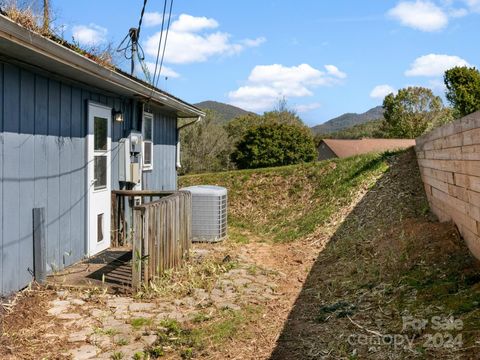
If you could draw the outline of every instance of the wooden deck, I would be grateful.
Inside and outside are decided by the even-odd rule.
[[[91,288],[97,287],[100,288],[106,288],[110,291],[123,293],[132,291],[131,285],[132,277],[132,251],[128,248],[111,248],[95,256],[77,264],[71,266],[61,272],[49,276],[47,280],[48,284],[53,285],[59,285],[64,287]]]

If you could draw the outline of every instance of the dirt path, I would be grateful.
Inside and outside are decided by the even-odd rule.
[[[190,262],[180,271],[169,273],[150,290],[135,297],[112,295],[100,288],[78,291],[61,289],[26,291],[19,295],[2,320],[3,327],[0,349],[0,359],[152,359],[156,358],[241,359],[476,359],[480,344],[480,266],[471,257],[452,224],[437,224],[428,213],[413,153],[407,153],[391,159],[390,169],[374,186],[361,189],[350,206],[337,213],[328,226],[321,227],[304,239],[289,243],[273,243],[249,234],[244,234],[250,241],[245,244],[228,242],[208,245],[196,245]],[[423,328],[405,327],[405,319],[428,322]],[[436,316],[448,326],[440,330],[433,328],[431,319]],[[429,346],[429,337],[442,335],[438,346]],[[449,334],[454,339],[461,339],[450,346],[447,342]],[[456,321],[462,323],[458,330],[448,327]],[[385,335],[397,342],[384,343]]]
[[[178,297],[164,293],[174,288],[165,287],[157,293],[146,294],[139,298],[109,294],[98,288],[80,291],[70,289],[50,290],[27,290],[16,298],[15,303],[3,320],[3,331],[0,354],[1,359],[73,358],[82,359],[142,358],[148,354],[154,359],[156,354],[168,358],[175,358],[192,356],[200,358],[267,358],[273,349],[280,330],[315,258],[315,247],[286,244],[274,245],[254,242],[246,245],[226,244],[196,246],[190,270],[197,274],[188,279],[183,279],[185,289],[176,290]],[[159,332],[182,338],[179,342],[173,340],[159,341]],[[211,277],[203,283],[196,275]],[[170,334],[177,326],[182,334]]]

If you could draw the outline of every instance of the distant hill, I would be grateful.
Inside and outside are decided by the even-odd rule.
[[[193,105],[203,110],[212,110],[216,112],[225,123],[239,116],[250,114],[254,114],[253,113],[237,107],[227,104],[219,102],[213,101],[204,101]]]
[[[388,134],[382,130],[382,120],[372,120],[367,122],[356,125],[334,132],[326,134],[322,133],[317,134],[317,142],[321,139],[350,139],[373,138],[389,138]]]
[[[347,113],[340,116],[336,118],[330,120],[322,124],[312,127],[312,131],[316,134],[326,134],[339,131],[353,126],[365,123],[372,120],[382,119],[383,117],[384,110],[382,106],[377,107],[373,108],[364,113],[360,114],[354,113]]]

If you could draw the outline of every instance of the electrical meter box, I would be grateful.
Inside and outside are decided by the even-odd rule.
[[[141,182],[142,140],[142,134],[139,132],[131,132],[129,136],[120,140],[119,143],[120,148],[119,151],[119,180],[128,183],[133,184],[135,189],[141,190]]]

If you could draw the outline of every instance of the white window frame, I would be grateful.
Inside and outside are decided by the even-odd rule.
[[[142,123],[142,138],[143,136],[142,146],[143,162],[142,160],[143,166],[143,170],[144,170],[148,171],[153,170],[153,165],[154,145],[153,141],[154,137],[154,117],[153,113],[145,112],[144,110],[143,114]],[[145,136],[145,121],[146,119],[150,119],[151,123],[151,139],[146,141]],[[150,154],[150,164],[145,164],[144,159],[145,161],[145,143],[147,142],[151,144],[150,149],[151,153]]]

